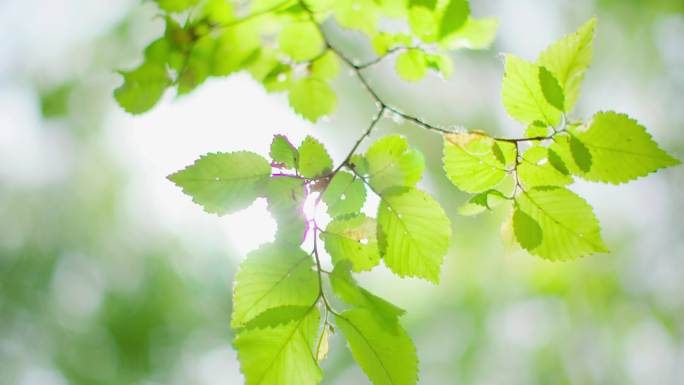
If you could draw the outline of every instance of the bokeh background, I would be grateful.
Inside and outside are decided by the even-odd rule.
[[[243,383],[229,327],[231,278],[245,253],[273,237],[274,225],[261,201],[239,214],[221,218],[206,214],[164,178],[206,152],[245,149],[266,153],[273,133],[285,132],[296,141],[310,133],[324,141],[338,162],[366,126],[374,108],[351,75],[344,72],[336,84],[340,102],[336,115],[314,127],[291,112],[284,95],[269,95],[245,74],[209,81],[193,94],[180,98],[168,93],[159,107],[141,117],[128,116],[114,103],[110,93],[122,81],[113,70],[135,66],[141,58],[141,49],[163,30],[152,3],[129,0],[0,0],[0,385],[206,385]],[[578,183],[572,187],[594,206],[611,253],[563,263],[549,263],[506,246],[498,234],[505,210],[473,218],[456,216],[456,207],[467,198],[445,179],[440,166],[441,138],[400,121],[384,119],[374,137],[387,132],[402,132],[424,152],[430,168],[422,187],[434,193],[452,216],[455,242],[444,266],[441,286],[397,278],[380,268],[359,278],[370,288],[409,311],[403,322],[419,348],[421,384],[644,384],[684,385],[684,167],[669,169],[623,186]],[[611,109],[626,112],[646,125],[659,143],[680,159],[684,159],[684,1],[678,0],[472,0],[475,16],[499,16],[502,27],[491,51],[455,53],[455,75],[446,82],[434,75],[414,85],[399,81],[389,60],[372,70],[373,85],[394,104],[434,122],[518,136],[522,131],[501,108],[502,51],[532,59],[550,42],[571,31],[592,15],[599,16],[594,63],[586,78],[576,117],[588,118],[594,111]],[[368,384],[339,338],[334,338],[323,384]],[[327,26],[336,40],[362,58],[371,51],[360,35]]]

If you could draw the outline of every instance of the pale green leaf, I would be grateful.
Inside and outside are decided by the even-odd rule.
[[[560,121],[561,112],[550,104],[546,99],[543,93],[539,75],[540,71],[540,67],[534,64],[519,58],[512,55],[506,55],[505,72],[503,82],[503,92],[502,90],[503,103],[509,115],[522,123],[527,124],[537,121],[543,122],[551,126],[556,126]]]
[[[565,260],[607,250],[600,236],[600,226],[590,205],[576,194],[562,187],[548,186],[539,186],[522,193],[516,197],[513,224],[516,238],[520,245],[532,254],[551,260]]]
[[[378,226],[378,237],[381,254],[388,268],[400,276],[418,277],[426,279],[434,283],[438,283],[441,265],[450,243],[451,231],[450,221],[441,207],[431,196],[417,189],[400,187],[387,190],[383,193],[377,216]]]
[[[301,175],[307,178],[314,178],[325,174],[331,171],[333,165],[332,160],[324,146],[319,141],[308,135],[300,145],[298,151],[299,152],[298,169]]]
[[[158,4],[161,9],[168,12],[182,12],[195,5],[200,1],[198,0],[155,0]]]
[[[207,212],[221,215],[237,211],[247,207],[259,196],[256,190],[258,184],[266,179],[271,173],[271,166],[267,160],[255,153],[243,151],[230,153],[210,153],[203,156],[190,166],[169,176],[168,179],[183,189],[184,193],[192,197],[194,202],[203,206]]]
[[[318,296],[318,278],[313,269],[313,260],[310,255],[299,248],[281,243],[264,244],[258,249],[248,254],[246,258],[241,264],[235,279],[235,284],[233,292],[233,309],[231,327],[238,328],[267,310],[284,306],[311,306]]]
[[[277,326],[300,320],[312,311],[311,305],[307,306],[284,306],[271,308],[261,313],[243,325],[242,328],[249,329],[259,328],[259,329],[276,327]]]
[[[288,25],[281,31],[278,41],[280,49],[292,59],[299,62],[309,60],[314,58],[320,54],[324,47],[324,40],[315,24],[308,22],[296,22]]]
[[[443,38],[440,42],[440,47],[445,49],[454,50],[462,48],[475,49],[486,49],[490,47],[495,38],[499,23],[497,19],[493,18],[489,18],[479,19],[469,18],[463,26],[458,30]]]
[[[275,236],[276,240],[288,243],[297,246],[303,242],[307,225],[306,218],[302,209],[305,197],[305,190],[304,181],[299,178],[287,176],[272,176],[266,184],[266,196],[268,208],[277,224],[277,230]]]
[[[114,91],[114,96],[121,107],[130,114],[140,114],[146,112],[156,105],[166,90],[172,83],[164,64],[150,62],[146,62],[134,70],[120,73],[124,79],[124,84]]]
[[[318,78],[328,80],[334,80],[338,75],[340,71],[339,59],[336,54],[332,50],[328,50],[327,52],[313,62],[310,67],[311,75]]]
[[[252,22],[245,22],[230,28],[225,29],[217,39],[216,45],[214,51],[214,56],[211,65],[212,75],[217,76],[225,76],[245,68],[255,62],[259,57],[261,49],[261,42],[258,25]]]
[[[417,81],[423,78],[427,74],[428,64],[425,53],[419,49],[409,49],[398,56],[396,60],[396,70],[400,77],[408,81]]]
[[[575,174],[587,180],[617,184],[626,182],[649,174],[659,169],[677,165],[681,163],[660,148],[643,126],[626,115],[613,112],[598,112],[593,118],[588,128],[573,130],[573,136],[558,138],[557,142],[552,146],[566,162],[570,170]]]
[[[330,282],[334,293],[344,302],[353,306],[368,309],[387,330],[394,330],[397,324],[399,317],[406,313],[404,310],[377,296],[371,293],[367,290],[359,286],[352,276],[351,271],[352,267],[350,261],[344,260],[335,265],[335,267],[330,277]]]
[[[453,72],[453,63],[451,59],[448,55],[441,54],[437,55],[426,55],[426,62],[428,67],[433,70],[439,73],[446,79],[450,77]]]
[[[423,6],[412,6],[409,11],[408,18],[409,25],[414,34],[423,41],[427,43],[434,42],[438,37],[438,27],[439,25],[437,15],[434,11]]]
[[[515,145],[505,142],[496,142],[493,138],[477,133],[461,133],[444,135],[444,145],[443,162],[446,175],[455,186],[464,191],[474,193],[485,191],[495,186],[506,176],[507,170],[515,160]]]
[[[563,89],[565,94],[564,107],[564,111],[571,111],[579,95],[581,82],[587,69],[591,63],[593,54],[593,36],[597,18],[593,18],[584,24],[574,33],[566,36],[545,49],[540,55],[538,63],[546,68],[553,73]]]
[[[347,341],[354,358],[364,371],[374,385],[415,385],[417,381],[417,355],[411,340],[401,327],[397,327],[393,332],[386,329],[369,310],[360,308],[348,310],[336,317],[336,323]]]
[[[559,170],[564,164],[561,159],[555,159],[558,163],[554,166],[549,160],[550,155],[546,147],[536,145],[531,147],[524,152],[520,163],[517,167],[518,176],[519,180],[523,187],[528,189],[535,186],[556,185],[561,186],[573,183],[573,178],[567,174]]]
[[[352,264],[354,272],[358,272],[372,269],[379,263],[380,255],[377,241],[376,230],[377,225],[375,220],[360,213],[359,215],[347,218],[336,219],[330,222],[321,236],[325,244],[325,248],[331,258],[334,265],[343,260],[349,260]]]
[[[326,203],[329,215],[335,217],[358,212],[363,207],[366,197],[366,189],[364,183],[353,175],[339,170],[332,179],[322,195],[322,200]]]
[[[298,151],[289,141],[285,135],[275,135],[272,141],[270,149],[270,155],[273,161],[276,163],[282,164],[286,169],[292,169],[296,167],[298,155]]]
[[[246,381],[246,385],[317,385],[322,378],[322,372],[317,363],[314,352],[320,317],[320,313],[315,308],[311,307],[309,314],[302,318],[277,327],[246,329],[237,334],[234,344],[238,352],[238,357],[241,363],[241,369]]]
[[[315,122],[322,117],[330,114],[335,110],[337,103],[337,97],[335,93],[328,83],[320,79],[312,77],[306,77],[295,82],[290,89],[289,101],[294,110],[308,120]]]
[[[377,32],[377,26],[380,15],[378,11],[377,4],[372,0],[337,0],[335,3],[335,17],[338,24],[345,28],[360,30],[371,36]]]
[[[400,134],[386,136],[373,143],[367,151],[365,158],[367,163],[371,186],[377,191],[381,192],[390,187],[397,186],[402,186],[413,187],[420,179],[425,167],[424,160],[422,154],[418,151],[409,147],[408,142]]]

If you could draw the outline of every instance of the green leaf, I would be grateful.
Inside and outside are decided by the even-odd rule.
[[[357,282],[353,279],[351,272],[352,266],[350,261],[344,260],[337,263],[330,277],[330,282],[334,293],[344,302],[353,306],[370,310],[380,323],[383,323],[386,330],[394,330],[398,322],[398,318],[406,313],[404,310],[377,296],[371,293],[367,290],[359,286]]]
[[[451,58],[447,55],[441,54],[439,55],[426,55],[426,62],[428,67],[439,73],[446,79],[450,77],[453,72],[453,64]]]
[[[550,104],[545,98],[540,81],[540,67],[524,60],[511,55],[506,55],[505,73],[503,83],[503,103],[509,115],[524,124],[528,124],[538,121],[543,122],[551,126],[556,126],[560,121],[561,112]]]
[[[450,0],[445,9],[444,10],[440,23],[439,30],[439,40],[458,30],[466,23],[470,14],[470,8],[467,0]]]
[[[194,202],[203,206],[207,212],[221,215],[234,212],[248,207],[258,196],[256,189],[258,184],[266,179],[271,174],[271,167],[267,160],[255,153],[243,151],[230,153],[210,153],[201,157],[190,166],[169,176],[168,179],[183,189],[184,193],[192,197]]]
[[[593,18],[584,24],[574,33],[566,36],[545,49],[541,54],[538,60],[539,64],[545,67],[554,74],[565,94],[564,107],[563,111],[571,111],[579,95],[581,83],[585,73],[591,63],[593,54],[593,36],[597,18]]]
[[[517,167],[518,177],[521,184],[527,189],[537,186],[552,185],[557,185],[561,186],[573,183],[573,178],[566,173],[561,172],[557,167],[565,166],[561,159],[556,159],[561,164],[552,165],[548,158],[550,156],[546,147],[536,145],[529,148],[523,153],[521,161]]]
[[[233,296],[233,309],[231,327],[238,328],[267,310],[283,306],[311,306],[318,296],[318,278],[313,269],[313,261],[309,254],[297,247],[279,243],[264,244],[258,249],[248,254],[236,275]]]
[[[525,131],[524,135],[526,138],[545,137],[549,136],[549,127],[542,122],[536,121],[529,125]]]
[[[554,75],[543,66],[539,68],[539,79],[544,97],[549,103],[560,111],[564,111],[564,95],[563,90]]]
[[[372,312],[366,309],[356,308],[347,311],[336,317],[336,323],[347,341],[353,356],[374,385],[415,385],[417,381],[417,358],[415,348],[405,331],[398,326],[394,332],[388,330],[373,316]]]
[[[164,64],[152,62],[146,62],[134,70],[120,73],[124,79],[124,83],[114,91],[114,97],[122,108],[127,112],[133,114],[140,114],[149,110],[154,107],[163,95],[165,91],[172,83]]]
[[[213,76],[225,76],[240,70],[244,69],[256,61],[259,57],[262,45],[259,33],[259,27],[253,22],[245,22],[226,29],[225,29],[217,39],[211,66]]]
[[[339,60],[336,54],[331,50],[329,50],[319,58],[312,63],[310,68],[312,76],[322,79],[327,80],[333,80],[339,75],[340,69]]]
[[[398,56],[396,60],[396,70],[400,77],[408,81],[417,81],[423,78],[427,73],[428,64],[425,53],[419,49],[409,49]]]
[[[659,169],[677,165],[681,163],[660,148],[643,126],[626,115],[613,112],[599,112],[593,117],[588,129],[572,131],[574,135],[570,138],[561,138],[552,146],[566,161],[571,171],[586,180],[616,184],[623,183],[649,174]]]
[[[365,155],[366,160],[370,177],[370,184],[376,191],[381,192],[390,187],[399,186],[413,187],[420,179],[425,167],[424,160],[422,154],[418,151],[409,147],[408,142],[400,135],[396,134],[383,137],[372,144]]]
[[[497,190],[491,189],[475,195],[464,204],[458,207],[458,211],[460,215],[469,216],[476,215],[488,210],[492,209],[509,200],[504,194]]]
[[[319,141],[308,135],[298,148],[299,155],[298,166],[299,173],[306,178],[314,178],[329,173],[332,169],[333,163],[324,146]]]
[[[306,218],[303,212],[302,208],[305,198],[305,187],[303,179],[287,176],[274,176],[268,179],[266,186],[266,196],[268,208],[277,224],[277,230],[275,236],[276,240],[288,243],[297,246],[303,242],[307,226]]]
[[[362,181],[354,176],[346,172],[338,171],[335,175],[322,195],[322,199],[327,205],[329,216],[336,217],[357,212],[363,207],[366,197],[366,188]]]
[[[337,97],[335,93],[328,83],[317,78],[310,77],[306,77],[295,82],[290,89],[289,101],[294,110],[308,120],[315,122],[322,117],[330,114],[335,110],[337,103]]]
[[[314,58],[320,54],[324,47],[324,40],[315,24],[310,22],[296,22],[287,25],[281,32],[278,40],[280,49],[292,59],[299,62],[306,61]]]
[[[374,0],[335,0],[335,17],[338,24],[345,28],[360,30],[371,36],[377,32],[377,26],[380,16]]]
[[[381,253],[388,268],[401,277],[407,276],[423,278],[438,284],[441,264],[444,256],[448,250],[451,234],[450,222],[441,206],[429,195],[417,189],[400,187],[387,190],[383,193],[380,205],[378,209],[378,237]]]
[[[476,49],[486,49],[490,47],[495,38],[499,23],[497,19],[493,18],[475,19],[469,18],[463,26],[458,30],[443,38],[440,42],[440,47],[449,50],[456,50],[461,48]]]
[[[521,246],[533,254],[549,260],[564,260],[578,257],[598,252],[608,252],[600,236],[600,226],[590,205],[576,194],[562,187],[550,186],[540,186],[521,193],[515,200],[515,213],[513,217],[513,224],[516,238]]]
[[[409,25],[414,34],[423,41],[427,43],[434,42],[438,37],[438,22],[437,15],[434,11],[423,6],[412,6],[409,11],[408,18]]]
[[[314,347],[320,320],[320,313],[312,306],[309,314],[303,318],[275,327],[259,329],[246,329],[237,334],[234,345],[238,351],[238,357],[241,363],[241,369],[245,377],[246,385],[317,385],[323,376],[315,358]]]
[[[266,328],[270,328],[300,320],[311,312],[311,306],[282,306],[269,309],[261,313],[243,325],[243,329],[252,329],[257,328],[261,329]]]
[[[330,255],[333,263],[336,264],[340,261],[348,259],[351,263],[355,272],[370,270],[379,263],[380,257],[376,234],[376,229],[377,225],[375,220],[360,213],[359,215],[347,218],[335,219],[329,223],[324,232],[321,233],[321,237],[325,243],[325,249]]]
[[[178,12],[182,12],[195,5],[200,1],[198,0],[155,0],[158,4],[161,9],[168,12],[172,12],[176,13]]]
[[[275,135],[271,144],[270,151],[270,156],[274,162],[284,165],[286,169],[292,169],[296,167],[298,155],[298,151],[289,141],[285,135]]]
[[[493,138],[477,133],[461,133],[444,135],[444,150],[443,157],[444,169],[447,176],[453,184],[463,191],[474,193],[485,191],[497,185],[506,175],[507,169],[515,160],[515,147],[512,143],[502,142],[496,142]]]
[[[211,75],[211,61],[214,55],[216,44],[216,40],[210,36],[204,36],[194,43],[183,67],[178,76],[178,94],[181,95],[189,93],[206,80]]]

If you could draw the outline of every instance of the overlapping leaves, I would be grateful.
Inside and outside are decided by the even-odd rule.
[[[509,115],[526,126],[525,137],[518,139],[498,139],[478,134],[462,134],[446,135],[444,143],[444,166],[448,177],[455,185],[466,192],[478,193],[459,210],[466,215],[476,214],[510,201],[513,207],[511,231],[519,245],[532,254],[551,260],[563,260],[608,250],[600,236],[600,225],[589,203],[565,187],[577,177],[590,181],[619,184],[680,163],[656,145],[643,126],[626,115],[613,112],[598,112],[586,123],[569,121],[567,115],[576,103],[582,79],[591,62],[593,34],[597,20],[591,19],[574,32],[545,49],[535,64],[507,54],[503,84],[503,103]],[[514,187],[510,190],[499,182],[508,175],[514,179]]]

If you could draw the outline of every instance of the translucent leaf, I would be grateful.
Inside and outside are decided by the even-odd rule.
[[[449,246],[451,234],[450,222],[441,206],[429,195],[417,189],[400,187],[386,190],[383,194],[378,211],[378,237],[381,253],[388,268],[401,277],[409,276],[423,278],[438,284],[441,264]]]
[[[439,27],[439,39],[443,38],[448,35],[459,30],[467,21],[470,14],[470,8],[467,0],[450,0],[443,12]]]
[[[593,18],[584,24],[574,33],[566,36],[545,49],[541,54],[538,60],[539,64],[545,67],[554,74],[564,91],[565,97],[564,104],[564,111],[571,111],[579,95],[581,83],[585,72],[591,63],[593,54],[592,49],[593,35],[597,20]]]
[[[408,81],[416,81],[422,79],[427,73],[428,64],[425,53],[419,49],[409,49],[398,56],[396,60],[396,70],[400,77]]]
[[[329,50],[326,53],[312,63],[310,68],[312,76],[322,79],[329,80],[334,80],[338,75],[340,71],[339,59],[333,51]]]
[[[374,0],[337,0],[335,3],[335,17],[338,24],[345,28],[360,30],[372,36],[377,32],[377,27],[379,16],[377,5]]]
[[[161,9],[168,12],[181,12],[186,10],[192,6],[196,5],[200,0],[155,0],[158,4]]]
[[[331,113],[335,110],[337,103],[337,97],[335,93],[328,83],[320,79],[311,77],[306,77],[297,81],[292,85],[289,96],[289,101],[294,110],[308,120],[315,122],[320,118]]]
[[[464,204],[458,207],[458,211],[460,215],[469,216],[476,215],[488,210],[492,209],[509,200],[507,199],[504,194],[497,190],[491,189],[475,195]]]
[[[316,350],[316,358],[317,362],[321,362],[327,358],[329,350],[329,337],[332,333],[330,325],[324,324],[318,342]]]
[[[398,326],[394,333],[384,328],[369,310],[358,308],[349,310],[336,317],[336,323],[347,341],[353,356],[374,385],[415,385],[417,381],[417,358],[415,348],[405,331]]]
[[[447,176],[453,184],[463,191],[474,193],[485,191],[497,185],[506,175],[507,167],[515,161],[515,148],[513,144],[504,142],[497,143],[493,138],[477,133],[461,133],[444,135],[444,150],[443,157],[444,169]]]
[[[313,269],[313,261],[309,254],[299,248],[280,243],[264,244],[258,249],[248,254],[246,258],[241,264],[235,279],[235,284],[233,292],[233,309],[231,327],[238,328],[267,310],[284,306],[312,306],[318,295],[318,278]]]
[[[303,242],[307,228],[306,218],[302,209],[306,195],[304,183],[303,179],[287,176],[274,176],[268,179],[266,186],[266,196],[269,210],[277,224],[277,230],[275,236],[275,240],[298,246]]]
[[[114,91],[114,97],[122,108],[127,112],[133,114],[141,114],[151,109],[160,99],[172,82],[163,63],[146,62],[134,70],[120,73],[124,79],[124,84]]]
[[[335,217],[358,212],[364,205],[366,197],[366,189],[364,183],[353,175],[339,170],[335,175],[322,195],[322,199],[327,205],[329,216]]]
[[[524,137],[528,138],[541,137],[545,137],[549,135],[549,131],[550,131],[548,126],[542,122],[537,121],[530,124],[525,131]]]
[[[539,80],[545,100],[559,110],[564,112],[564,94],[562,89],[555,76],[544,67],[543,66],[539,68]]]
[[[203,206],[207,212],[221,215],[237,211],[248,207],[258,196],[256,189],[258,184],[268,178],[271,172],[271,166],[267,160],[255,153],[245,151],[229,153],[210,153],[203,156],[190,166],[169,176],[168,179],[183,189],[184,193],[192,197],[194,202]]]
[[[207,0],[203,8],[203,14],[204,18],[211,23],[218,24],[227,23],[235,18],[234,7],[232,3],[225,0]]]
[[[365,157],[367,163],[371,186],[377,191],[381,192],[390,187],[397,186],[402,186],[413,187],[420,180],[425,166],[422,154],[418,151],[409,147],[408,143],[405,138],[397,134],[383,137],[372,144],[368,150]]]
[[[518,195],[515,201],[515,212],[513,218],[513,225],[516,238],[522,247],[532,254],[551,260],[562,260],[574,258],[598,252],[608,251],[600,236],[600,226],[590,205],[580,197],[571,191],[561,187],[549,186],[542,186],[533,188]]]
[[[347,218],[335,219],[329,223],[324,232],[321,233],[321,237],[325,243],[325,249],[330,255],[334,264],[344,260],[349,260],[351,263],[355,272],[369,270],[376,266],[379,262],[380,258],[376,234],[376,221],[360,213],[359,215]]]
[[[311,312],[311,306],[283,306],[279,307],[271,308],[261,313],[242,326],[243,328],[248,329],[259,328],[261,329],[274,327],[300,320]]]
[[[437,14],[432,10],[422,6],[412,6],[409,11],[408,18],[409,24],[413,33],[422,40],[427,43],[434,42],[438,37],[438,25]]]
[[[660,169],[680,164],[680,161],[674,158],[660,148],[643,126],[626,115],[613,112],[599,112],[594,116],[588,129],[574,131],[572,137],[559,138],[556,143],[552,146],[566,162],[571,171],[586,180],[619,184],[647,175]]]
[[[462,48],[477,49],[486,49],[490,47],[496,35],[499,23],[497,19],[493,18],[489,18],[479,19],[469,18],[461,28],[445,37],[440,41],[440,45],[443,49],[454,50]]]
[[[209,35],[201,38],[194,43],[181,71],[177,80],[178,86],[178,94],[181,95],[188,93],[204,82],[211,74],[211,61],[214,55],[216,44],[215,39]]]
[[[556,126],[560,121],[561,112],[550,104],[545,98],[540,81],[540,67],[524,60],[511,55],[506,55],[505,72],[503,82],[503,103],[509,115],[524,124],[528,124],[538,121],[543,122],[551,126]]]
[[[298,169],[301,175],[307,178],[314,178],[329,173],[332,169],[333,163],[324,146],[319,141],[308,135],[298,148],[299,154]]]
[[[312,307],[308,315],[298,320],[271,328],[255,329],[246,329],[237,334],[234,344],[238,352],[238,357],[241,363],[241,369],[246,381],[246,385],[290,385],[294,384],[303,385],[314,385],[319,383],[322,377],[322,372],[318,366],[314,352],[320,317],[319,311]]]
[[[565,164],[560,159],[556,159],[560,164],[553,165],[548,161],[549,156],[547,148],[540,146],[532,146],[523,153],[521,161],[517,167],[518,177],[521,184],[528,189],[535,186],[554,185],[565,185],[573,183],[573,178],[566,173],[561,172],[557,167],[561,167]]]
[[[287,25],[281,32],[278,40],[280,49],[295,61],[306,61],[314,58],[320,54],[324,46],[324,40],[315,24],[308,22],[296,22]]]
[[[212,75],[217,76],[225,76],[245,68],[255,62],[259,56],[261,48],[261,42],[258,25],[252,22],[245,22],[224,30],[217,39],[213,60],[211,64]]]
[[[285,135],[275,135],[272,141],[270,149],[270,155],[273,161],[282,165],[288,169],[292,169],[296,167],[298,155],[298,151],[289,141]]]

